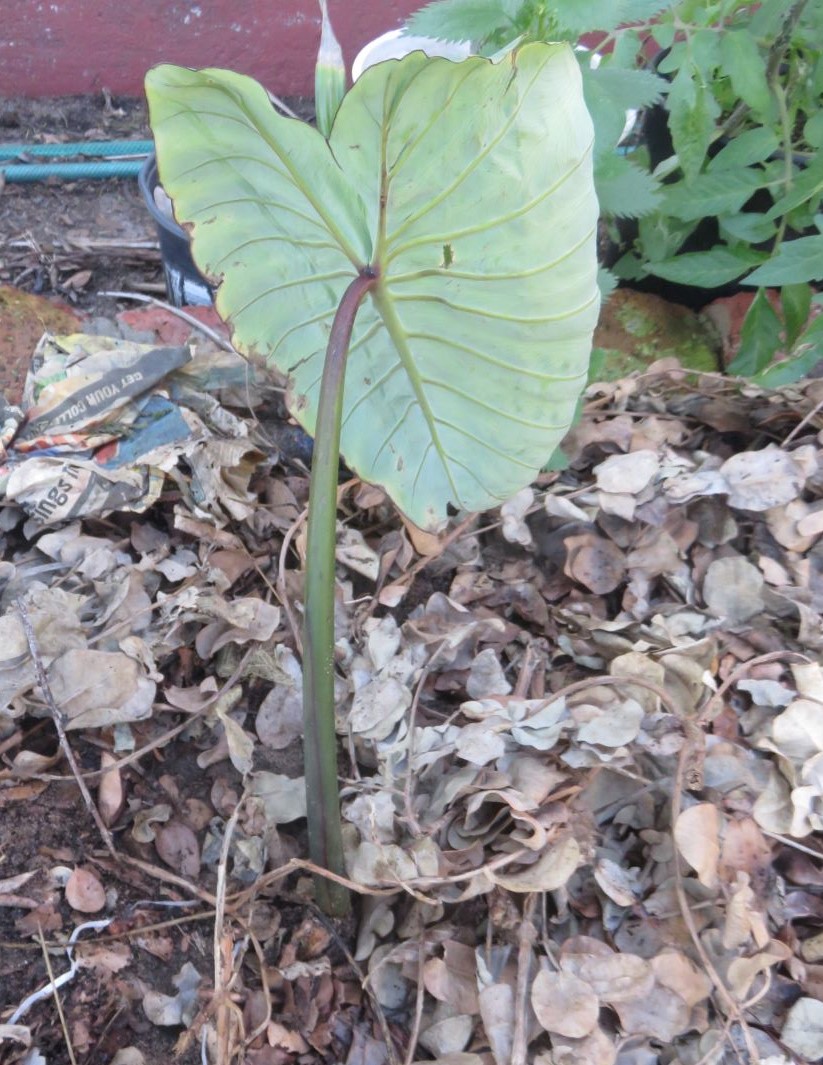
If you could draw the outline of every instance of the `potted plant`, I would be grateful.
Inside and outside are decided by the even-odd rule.
[[[593,51],[579,54],[586,98],[596,130],[595,179],[604,222],[620,254],[612,258],[613,280],[651,289],[668,286],[668,294],[699,307],[727,285],[780,288],[778,309],[762,294],[754,298],[740,353],[730,369],[772,384],[802,375],[823,356],[823,330],[813,323],[807,327],[814,283],[823,280],[823,238],[820,221],[823,161],[817,153],[823,145],[823,8],[806,0],[629,0],[618,4],[605,0],[583,5],[570,0],[434,0],[410,18],[407,29],[452,41],[469,37],[483,55],[518,40],[587,40]],[[627,108],[644,112],[635,150],[615,154]],[[790,357],[770,367],[780,348]],[[654,51],[659,56],[651,69],[647,60]]]
[[[311,476],[305,593],[304,680],[305,747],[310,848],[313,861],[338,875],[343,872],[333,702],[336,489],[339,452],[363,479],[381,485],[410,520],[430,530],[442,527],[452,507],[475,512],[500,503],[533,479],[569,427],[586,377],[599,300],[595,243],[597,211],[592,175],[592,125],[584,103],[578,65],[568,44],[532,43],[495,62],[476,56],[458,63],[417,53],[367,69],[341,101],[339,67],[333,47],[318,66],[318,114],[326,115],[317,129],[277,114],[259,83],[229,71],[159,66],[148,73],[146,85],[160,177],[192,239],[194,261],[216,287],[215,303],[240,351],[268,359],[287,375],[289,410],[316,437]],[[349,898],[336,882],[317,881],[318,899],[329,912],[344,912]]]
[[[156,155],[152,152],[146,159],[138,175],[138,182],[145,203],[154,221],[159,241],[167,294],[173,306],[198,305],[208,305],[212,304],[213,290],[197,269],[192,258],[188,234],[175,220],[171,202],[158,180]]]

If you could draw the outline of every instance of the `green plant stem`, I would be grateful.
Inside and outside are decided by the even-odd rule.
[[[766,67],[766,81],[773,88],[786,52],[791,42],[791,37],[809,0],[797,0],[784,16],[780,31],[775,38],[769,50]],[[749,105],[740,100],[717,132],[717,137],[734,135],[745,120],[750,110]]]
[[[793,176],[792,137],[792,127],[787,105],[786,93],[776,76],[770,86],[778,107],[784,144],[784,195],[788,195],[791,189]],[[787,214],[782,214],[775,239],[774,252],[779,248],[786,231],[788,221]]]
[[[325,359],[320,391],[310,485],[304,610],[304,739],[310,860],[340,877],[345,874],[337,774],[337,746],[334,715],[334,623],[337,490],[345,368],[355,316],[360,303],[377,281],[375,273],[365,269],[347,288],[335,314]],[[344,916],[351,906],[348,891],[341,885],[318,876],[315,881],[317,903],[329,916]]]

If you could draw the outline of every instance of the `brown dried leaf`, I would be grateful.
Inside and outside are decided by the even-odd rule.
[[[459,1013],[466,1014],[474,1014],[478,1012],[478,999],[477,978],[474,949],[453,940],[449,940],[444,946],[444,958],[431,958],[424,964],[423,975],[425,988],[436,1000],[447,1003]]]
[[[455,1015],[442,1018],[436,1021],[421,1032],[419,1040],[420,1044],[432,1053],[439,1060],[450,1055],[461,1053],[470,1042],[475,1021],[472,1017],[464,1015]]]
[[[574,1038],[582,1038],[590,1034],[597,1024],[600,1009],[598,997],[588,983],[569,972],[550,972],[542,969],[537,975],[532,986],[531,1003],[538,1020],[547,1031]]]
[[[581,863],[582,857],[579,845],[573,837],[569,836],[548,849],[536,862],[519,873],[508,875],[503,873],[491,872],[492,879],[498,886],[513,892],[528,892],[553,891],[565,885]]]
[[[103,909],[106,903],[105,891],[99,879],[90,871],[80,868],[76,868],[67,881],[65,891],[66,900],[72,908],[83,913],[96,913]]]
[[[642,998],[649,992],[654,984],[654,975],[648,962],[635,954],[598,953],[592,954],[564,952],[560,961],[562,971],[573,974],[589,985],[601,1001],[610,1004]]]
[[[722,940],[722,944],[725,949],[741,947],[752,937],[759,948],[764,948],[770,939],[765,918],[757,907],[755,893],[749,885],[749,878],[747,874],[739,873],[736,887],[726,906]]]
[[[36,875],[36,870],[31,870],[6,878],[0,879],[0,895],[4,895],[18,892],[21,887],[29,880]]]
[[[684,954],[678,951],[666,950],[650,960],[651,967],[659,984],[677,994],[691,1008],[706,1000],[712,992],[712,983],[706,974]]]
[[[691,1010],[684,1000],[672,990],[655,983],[653,987],[647,991],[640,997],[614,1002],[613,1006],[620,1019],[621,1026],[627,1034],[647,1035],[664,1043],[669,1044],[688,1029],[691,1016]]]
[[[659,469],[660,463],[656,452],[649,450],[637,450],[626,454],[612,455],[594,468],[598,489],[606,493],[637,494],[648,486]]]
[[[637,900],[637,882],[630,872],[608,858],[600,858],[594,868],[594,877],[601,890],[614,902],[619,906],[632,906]]]
[[[510,1065],[513,1040],[515,1016],[514,990],[509,983],[494,983],[483,987],[479,994],[478,1003],[483,1025],[496,1065]]]
[[[554,1034],[552,1038],[553,1053],[551,1059],[542,1055],[535,1058],[535,1065],[615,1065],[617,1058],[617,1050],[611,1038],[600,1028],[596,1027],[589,1035],[579,1040]]]
[[[253,757],[254,743],[253,739],[229,713],[224,711],[221,699],[216,706],[217,716],[223,726],[229,757],[236,770],[243,775],[251,772],[253,765]]]
[[[303,735],[302,704],[302,687],[298,689],[280,684],[271,689],[259,708],[255,721],[255,729],[261,743],[272,750],[282,750]]]
[[[767,970],[776,965],[786,962],[792,955],[792,948],[780,941],[772,939],[767,948],[750,957],[736,957],[728,965],[727,976],[729,988],[739,1001],[743,1001],[749,994],[755,979],[759,973]]]
[[[101,774],[98,790],[98,808],[103,822],[107,827],[113,825],[123,808],[125,800],[125,793],[121,775],[119,769],[108,768],[117,765],[117,760],[110,752],[104,751],[101,755],[101,769],[107,770]]]
[[[532,539],[531,531],[525,520],[527,514],[534,503],[534,491],[529,486],[517,493],[503,504],[500,509],[502,524],[501,533],[507,541],[525,546],[531,545]]]
[[[823,751],[823,708],[820,703],[811,699],[799,698],[792,701],[786,709],[772,721],[772,736],[777,747],[782,755],[789,759],[802,762]]]
[[[432,1061],[430,1058],[425,1061],[419,1060],[414,1061],[411,1065],[487,1065],[487,1062],[479,1055],[473,1053],[463,1052],[443,1054]],[[382,1046],[386,1045],[381,1043]]]
[[[173,820],[157,831],[155,841],[155,846],[161,859],[180,875],[189,878],[196,878],[200,870],[200,851],[196,836],[190,828],[180,822]]]
[[[565,543],[567,554],[564,570],[567,576],[581,584],[597,595],[604,595],[615,590],[624,579],[626,572],[625,558],[621,550],[611,541],[592,533],[586,533],[566,538]]]
[[[68,718],[67,729],[110,727],[115,724],[143,720],[150,717],[157,685],[147,677],[140,663],[120,652],[102,652],[91,650],[72,649],[57,658],[50,667],[49,678],[53,696]]]
[[[789,1049],[807,1061],[816,1061],[823,1057],[823,1002],[814,998],[805,997],[798,1000],[790,1009],[781,1033],[781,1040]]]
[[[167,1026],[190,1025],[197,1012],[198,1004],[197,990],[201,981],[201,976],[190,962],[185,962],[181,969],[173,978],[172,982],[179,989],[177,995],[169,996],[153,990],[148,990],[143,997],[143,1009],[148,1019],[157,1026]]]
[[[734,624],[743,623],[764,610],[763,590],[765,581],[759,569],[742,557],[726,557],[714,560],[707,569],[703,585],[703,596],[708,608],[714,616]]]
[[[736,453],[720,467],[719,473],[728,485],[728,502],[731,507],[752,511],[764,511],[788,503],[799,495],[805,483],[806,473],[801,462],[794,456],[776,445],[770,445],[763,449]]]
[[[718,885],[717,869],[720,854],[719,835],[720,822],[717,807],[711,803],[700,803],[686,809],[679,815],[674,830],[674,838],[679,851],[685,860],[697,873],[699,881],[706,887],[712,889]]]

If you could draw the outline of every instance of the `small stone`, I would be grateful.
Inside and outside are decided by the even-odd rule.
[[[696,312],[652,294],[636,292],[629,289],[617,289],[604,304],[594,336],[594,346],[605,352],[604,366],[597,376],[602,380],[616,380],[635,372],[642,372],[651,364],[661,359],[675,357],[684,368],[706,372],[716,372],[719,368],[719,345],[716,333]]]

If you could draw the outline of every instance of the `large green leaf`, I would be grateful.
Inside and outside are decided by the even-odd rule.
[[[445,519],[448,503],[470,510],[486,509],[528,483],[549,457],[568,427],[585,380],[598,303],[595,239],[597,208],[592,179],[592,127],[582,99],[578,66],[568,45],[532,44],[495,63],[476,57],[457,64],[416,54],[367,69],[340,106],[328,145],[316,130],[275,113],[262,86],[233,72],[160,66],[148,73],[147,90],[162,182],[174,201],[176,217],[191,228],[195,260],[207,275],[221,281],[215,301],[240,350],[269,358],[290,377],[290,410],[313,433],[319,386],[332,318],[344,289],[368,265],[381,277],[358,314],[349,355],[341,447],[347,462],[366,480],[383,485],[401,509],[420,526],[435,527]]]

